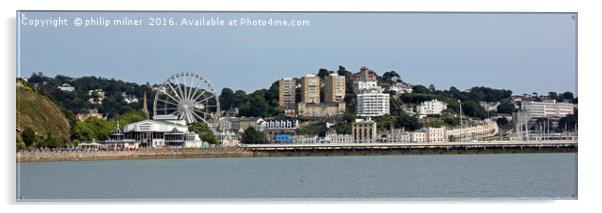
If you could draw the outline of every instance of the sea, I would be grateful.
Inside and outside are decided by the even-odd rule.
[[[162,201],[197,200],[202,201],[225,200],[380,200],[447,199],[451,200],[474,199],[577,199],[577,153],[519,153],[513,154],[453,154],[431,155],[368,156],[314,157],[215,158],[136,160],[78,161],[17,163],[17,201]]]

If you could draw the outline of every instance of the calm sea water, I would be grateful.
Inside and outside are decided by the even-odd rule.
[[[234,158],[102,161],[83,161],[36,163],[22,163],[18,165],[17,196],[23,200],[54,199],[208,199],[252,198],[256,199],[297,198],[488,198],[577,199],[577,170],[576,153],[547,153],[543,154],[497,154],[382,156],[332,157]]]

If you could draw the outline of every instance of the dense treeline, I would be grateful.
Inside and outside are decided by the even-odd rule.
[[[75,114],[80,113],[86,113],[90,109],[98,109],[101,114],[106,115],[110,118],[135,110],[142,109],[142,103],[145,90],[148,98],[147,103],[150,109],[152,105],[152,99],[153,95],[150,84],[139,85],[135,83],[126,82],[119,80],[96,77],[89,77],[73,78],[66,76],[58,75],[53,78],[45,76],[41,73],[33,73],[28,80],[29,84],[34,85],[36,88],[59,104],[61,106]],[[94,104],[89,101],[90,98],[98,100],[100,94],[94,93],[90,94],[89,90],[101,89],[105,94],[101,104]],[[123,93],[138,98],[138,102],[127,103],[122,95]],[[63,91],[57,88],[65,83],[75,88],[73,92]]]

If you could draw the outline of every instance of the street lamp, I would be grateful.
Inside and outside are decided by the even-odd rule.
[[[457,100],[459,104],[459,107],[460,111],[459,109],[461,126],[463,129],[463,113],[461,100]]]

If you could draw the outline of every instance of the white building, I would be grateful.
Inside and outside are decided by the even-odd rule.
[[[155,116],[153,120],[145,120],[125,125],[123,131],[125,135],[125,139],[132,139],[141,143],[142,146],[155,147],[201,147],[202,142],[198,134],[188,131],[188,127],[184,120],[179,120],[174,116],[164,115],[166,116]]]
[[[291,130],[298,129],[299,127],[299,121],[295,119],[288,119],[284,120],[266,120],[260,123],[259,131],[274,130]]]
[[[420,130],[418,131],[410,132],[410,138],[411,142],[417,142],[419,143],[426,142],[427,137],[426,132],[422,131],[424,130]]]
[[[218,134],[219,140],[220,140],[222,145],[227,147],[238,146],[240,145],[239,135],[235,132],[229,131],[223,131],[219,133]]]
[[[102,102],[105,97],[105,92],[101,89],[96,89],[94,90],[89,90],[88,94],[90,97],[88,101],[93,104],[102,104]]]
[[[293,136],[293,143],[304,144],[313,144],[318,143],[319,139],[317,135],[310,136],[308,135],[297,135]]]
[[[354,91],[357,93],[362,93],[368,91],[372,91],[381,92],[383,91],[382,87],[381,87],[377,85],[377,81],[375,80],[362,81],[358,80],[359,81],[354,81],[353,84]]]
[[[324,138],[324,143],[353,143],[353,139],[352,135],[348,134],[337,134],[335,130],[333,129],[329,129],[326,134]]]
[[[357,116],[370,117],[381,116],[386,114],[390,114],[390,95],[383,93],[363,93],[357,95]]]
[[[394,92],[397,94],[403,94],[412,93],[413,89],[412,89],[411,85],[406,84],[399,82],[397,83],[396,83],[389,88],[389,90]]]
[[[429,127],[427,128],[425,128],[426,136],[426,142],[445,142],[449,141],[447,139],[446,128],[444,127],[437,128]]]
[[[105,117],[97,111],[99,110],[95,108],[94,109],[90,109],[89,108],[88,113],[79,113],[76,115],[76,119],[79,121],[82,121],[87,119],[91,117],[95,117],[97,118],[106,120],[106,117]]]
[[[62,91],[71,92],[73,92],[75,88],[72,86],[66,83],[65,83],[60,86],[58,86],[58,89]]]
[[[456,141],[477,140],[487,137],[494,136],[499,132],[499,128],[496,122],[490,119],[486,119],[482,121],[474,121],[467,124],[463,127],[454,128],[450,129],[447,129],[446,133],[448,140]]]
[[[444,102],[436,100],[438,99],[433,99],[433,100],[422,102],[421,104],[417,105],[416,110],[417,114],[422,115],[436,115],[440,114],[443,110],[447,109],[447,104]]]
[[[391,143],[404,143],[411,142],[411,133],[406,131],[403,130],[405,129],[392,129],[386,133],[386,142]]]
[[[497,111],[497,107],[499,106],[500,102],[491,102],[481,101],[480,100],[479,105],[482,107],[487,111]]]
[[[569,114],[573,114],[574,112],[575,104],[563,102],[556,102],[556,100],[545,100],[541,102],[536,102],[532,101],[522,102],[521,109],[526,112],[529,113],[530,117],[538,118],[549,117],[564,117]]]
[[[139,101],[137,97],[133,95],[127,95],[124,91],[122,94],[122,98],[123,97],[125,102],[128,104],[133,103],[137,103]]]

